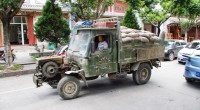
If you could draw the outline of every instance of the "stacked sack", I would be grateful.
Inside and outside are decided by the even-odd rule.
[[[155,34],[148,31],[138,30],[129,28],[122,26],[120,28],[121,32],[122,42],[126,43],[129,42],[137,42],[135,41],[140,42],[147,43],[152,42],[152,43],[156,42],[160,42],[161,40],[161,38],[160,38]]]

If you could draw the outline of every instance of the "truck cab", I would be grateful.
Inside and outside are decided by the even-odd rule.
[[[84,71],[85,77],[91,77],[100,75],[102,76],[107,73],[110,73],[117,72],[117,50],[116,45],[117,47],[116,40],[116,28],[104,28],[106,29],[100,28],[102,29],[84,29],[78,30],[76,35],[71,39],[67,53],[67,61],[66,63],[73,65],[71,66],[76,66],[76,69],[83,69]],[[98,42],[99,44],[98,37],[101,36],[102,36],[105,43],[106,42],[108,46],[108,48],[102,50],[98,50]],[[74,67],[71,69],[75,69]]]

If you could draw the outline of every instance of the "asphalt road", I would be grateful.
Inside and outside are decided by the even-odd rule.
[[[53,89],[49,86],[45,84],[45,85],[39,88],[36,88],[32,81],[32,75],[27,75],[15,77],[4,78],[0,79],[0,110],[140,110],[200,110],[200,81],[192,84],[188,84],[183,77],[184,65],[178,64],[176,60],[171,62],[168,61],[162,62],[162,67],[158,69],[153,69],[151,78],[149,82],[145,85],[138,86],[133,83],[131,75],[127,78],[123,80],[119,80],[114,83],[109,81],[107,78],[101,78],[89,82],[89,88],[83,85],[81,92],[78,98],[71,100],[62,100],[58,94],[56,89]]]

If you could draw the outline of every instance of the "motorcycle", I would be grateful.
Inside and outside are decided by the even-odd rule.
[[[4,60],[6,63],[6,60],[4,50],[0,50],[0,60]],[[11,49],[12,61],[13,62],[15,60],[16,56],[14,50],[15,49]]]

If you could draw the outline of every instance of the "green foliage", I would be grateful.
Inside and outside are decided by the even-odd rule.
[[[0,70],[4,70],[5,69],[4,65],[0,65]]]
[[[31,56],[34,58],[35,58],[35,59],[40,57],[40,55],[38,54],[36,55]]]
[[[23,65],[16,64],[14,65],[9,69],[12,70],[19,70],[23,69]]]
[[[188,31],[194,26],[195,22],[194,20],[188,20],[186,21],[182,21],[180,22],[180,26],[182,30],[182,31],[187,32]]]
[[[97,19],[101,17],[102,17],[102,16],[108,8],[108,7],[114,3],[114,0],[77,0],[77,2],[71,2],[71,0],[59,0],[63,2],[62,3],[70,5],[72,7],[71,14],[75,16],[77,18],[83,20],[90,20],[91,18],[93,19]]]
[[[0,19],[4,22],[5,19],[9,21],[10,23],[10,21],[15,14],[20,10],[22,3],[23,5],[24,0],[0,0]]]
[[[10,68],[5,68],[5,66],[4,65],[0,65],[0,70],[8,71],[12,70],[13,71],[18,70],[22,70],[23,69],[23,65],[16,64],[14,65]]]
[[[169,6],[169,2],[167,5],[167,3],[163,3],[163,1],[161,0],[126,0],[131,7],[139,12],[140,16],[143,20],[144,23],[150,23],[156,27],[158,28],[158,33],[157,33],[159,36],[160,32],[160,26],[169,18],[169,14],[167,9],[166,11],[162,6],[163,4],[165,7]]]
[[[132,9],[133,8],[128,8],[122,22],[122,25],[128,27],[129,28],[140,29],[139,24],[138,26],[137,20],[135,14]]]
[[[169,7],[165,7],[170,10],[168,11],[175,16],[181,17],[185,17],[191,19],[191,18],[193,19],[200,15],[200,4],[199,0],[163,0],[163,2],[171,4],[167,6]]]
[[[55,0],[48,0],[43,8],[41,16],[36,23],[34,28],[35,28],[36,37],[41,41],[43,41],[45,40],[49,42],[54,42],[56,45],[62,41],[67,42],[69,37],[70,31],[68,23],[68,21],[64,19],[61,9],[58,5],[59,4],[55,4]]]

